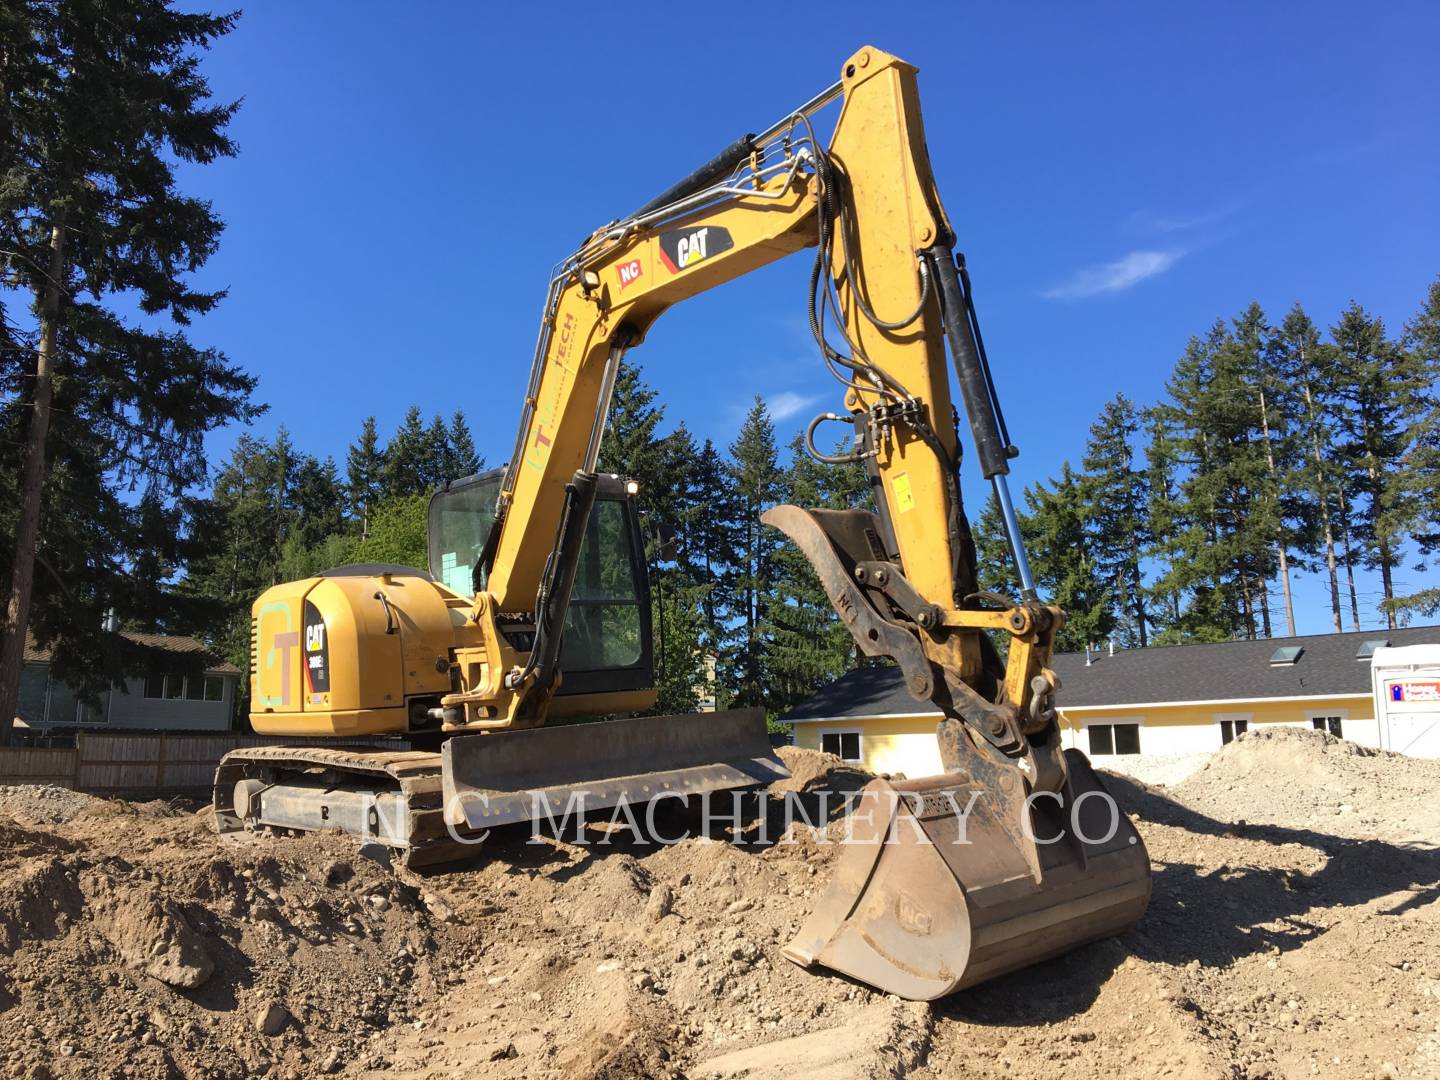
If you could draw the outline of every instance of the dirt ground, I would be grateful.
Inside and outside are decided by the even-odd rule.
[[[839,849],[802,833],[795,844],[741,848],[714,838],[644,847],[594,824],[585,846],[514,833],[492,838],[486,858],[452,872],[414,875],[337,837],[248,837],[221,844],[193,804],[125,804],[52,789],[0,788],[0,1075],[23,1077],[546,1077],[1051,1077],[1440,1077],[1440,764],[1373,752],[1313,731],[1250,731],[1173,789],[1110,775],[1107,784],[1142,832],[1154,869],[1150,911],[1132,932],[926,1006],[884,997],[837,976],[806,973],[779,952],[824,889]],[[818,755],[791,751],[801,787],[853,788],[865,779]]]

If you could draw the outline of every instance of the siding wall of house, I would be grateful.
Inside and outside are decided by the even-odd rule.
[[[1381,744],[1371,696],[1363,694],[1304,701],[1262,700],[1211,705],[1179,704],[1072,711],[1061,709],[1064,746],[1089,752],[1088,726],[1095,724],[1140,724],[1140,750],[1145,755],[1207,753],[1222,748],[1222,720],[1245,720],[1252,727],[1275,725],[1312,729],[1314,717],[1341,717],[1343,738],[1374,748]],[[1102,762],[1109,756],[1096,755]]]
[[[1211,706],[1184,704],[1061,712],[1063,746],[1082,750],[1100,765],[1123,769],[1127,755],[1090,755],[1088,727],[1093,724],[1140,724],[1140,751],[1144,755],[1175,755],[1212,753],[1223,746],[1221,720],[1244,720],[1252,728],[1275,725],[1312,729],[1314,717],[1341,717],[1343,737],[1362,745],[1379,747],[1379,732],[1370,695],[1349,695],[1310,701],[1254,701]],[[861,760],[869,771],[918,778],[943,772],[934,733],[939,716],[893,717],[861,717],[801,722],[794,724],[796,746],[820,751],[824,733],[859,732],[861,739]]]
[[[795,742],[797,746],[818,750],[822,749],[822,733],[856,731],[861,732],[861,754],[864,767],[873,773],[902,774],[911,779],[938,774],[943,770],[934,733],[939,719],[937,715],[932,717],[866,718],[796,723],[795,728]]]
[[[234,673],[219,674],[223,689],[220,701],[145,698],[145,679],[127,680],[125,692],[112,691],[96,705],[80,706],[72,690],[64,684],[49,677],[49,665],[30,663],[24,668],[19,714],[32,726],[50,726],[71,724],[102,725],[118,729],[164,729],[180,731],[224,731],[229,729],[238,680]]]
[[[220,701],[146,698],[144,680],[128,680],[125,693],[115,692],[111,694],[108,725],[113,728],[161,729],[196,731],[210,730],[223,731],[229,729],[237,675],[221,676],[224,689]]]

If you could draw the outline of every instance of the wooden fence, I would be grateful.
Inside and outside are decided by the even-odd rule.
[[[49,784],[103,794],[161,795],[204,791],[210,787],[216,765],[226,752],[240,747],[274,745],[317,745],[336,741],[319,738],[248,736],[229,733],[199,734],[78,732],[74,749],[11,747],[0,747],[0,785],[23,784]],[[397,749],[409,747],[403,740],[345,740],[348,745],[367,742]]]

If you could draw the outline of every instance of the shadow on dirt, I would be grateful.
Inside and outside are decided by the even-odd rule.
[[[1111,973],[1129,956],[1176,967],[1195,961],[1206,967],[1224,967],[1244,956],[1297,949],[1326,929],[1308,915],[1315,907],[1358,906],[1394,893],[1411,890],[1412,895],[1381,913],[1395,916],[1440,898],[1440,850],[1373,840],[1348,839],[1311,829],[1224,822],[1191,810],[1163,793],[1109,773],[1103,781],[1124,811],[1137,816],[1143,838],[1146,823],[1158,823],[1202,837],[1226,837],[1277,845],[1301,845],[1324,862],[1313,873],[1234,861],[1218,865],[1152,859],[1153,895],[1141,923],[1120,938],[1100,941],[937,1002],[937,1014],[975,1024],[1010,1025],[1059,1022],[1086,1011]],[[666,800],[648,821],[638,812],[646,831],[668,838],[706,836],[758,854],[771,847],[793,821],[822,825],[845,814],[847,802],[870,777],[848,774],[829,778],[837,789],[816,789],[780,796],[749,792],[705,814],[698,801]],[[529,825],[500,830],[481,849],[483,857],[505,865],[509,874],[545,874],[559,881],[581,878],[597,861],[619,853],[643,859],[661,845],[642,841],[610,810],[589,815],[584,825],[569,822],[558,844],[549,839],[533,844]]]
[[[1245,956],[1298,949],[1327,929],[1308,915],[1316,907],[1359,906],[1381,897],[1413,889],[1412,895],[1380,914],[1395,916],[1440,898],[1440,849],[1340,837],[1310,829],[1224,822],[1193,811],[1160,792],[1109,773],[1103,782],[1124,810],[1141,818],[1137,824],[1143,838],[1147,822],[1170,826],[1199,836],[1240,838],[1275,845],[1301,845],[1325,856],[1322,867],[1310,873],[1239,863],[1208,867],[1190,863],[1152,860],[1152,899],[1141,923],[1120,938],[1094,943],[1058,958],[962,992],[937,1005],[938,1014],[970,1023],[1003,1025],[1061,1021],[1087,1010],[1111,972],[1129,956],[1177,967],[1197,960],[1202,966],[1222,968]]]

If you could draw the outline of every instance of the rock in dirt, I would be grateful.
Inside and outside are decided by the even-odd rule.
[[[287,1024],[289,1017],[287,1010],[277,1001],[271,999],[262,1002],[256,1013],[254,1023],[256,1030],[260,1033],[267,1036],[274,1036],[279,1034]]]
[[[672,890],[668,885],[661,883],[652,887],[646,907],[646,917],[653,922],[658,922],[671,912],[674,898]]]
[[[174,987],[190,990],[202,986],[214,971],[214,963],[201,936],[191,925],[181,909],[155,889],[137,890],[113,899],[106,905],[106,916],[97,923],[101,932],[128,966]]]
[[[803,1075],[811,1080],[871,1080],[875,1078],[903,1076],[923,1061],[929,1045],[931,1026],[930,1011],[924,1004],[881,1002],[864,1009],[852,1022],[840,1027],[727,1053],[701,1063],[687,1074],[697,1080],[780,1080]]]
[[[482,1046],[476,1056],[479,1060],[492,1062],[517,1057],[517,1052],[513,1043],[507,1040]]]

